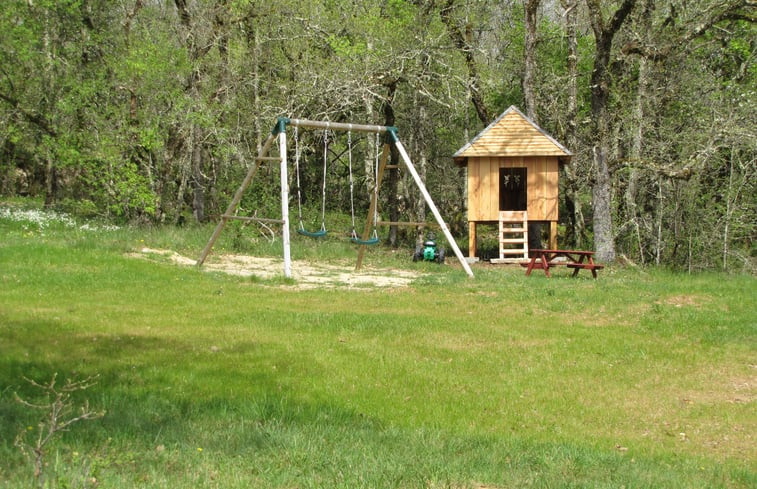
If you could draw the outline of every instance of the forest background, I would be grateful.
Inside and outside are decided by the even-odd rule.
[[[529,0],[507,1],[463,0],[295,0],[264,1],[254,0],[5,0],[0,11],[0,195],[28,195],[43,198],[46,205],[82,216],[98,216],[121,222],[173,224],[214,220],[224,209],[278,116],[395,126],[454,234],[465,235],[465,170],[454,165],[451,155],[510,105],[515,105],[576,155],[561,172],[560,243],[566,247],[594,248],[603,261],[622,257],[641,264],[663,264],[686,269],[757,270],[757,88],[755,2],[747,0]],[[425,219],[424,203],[404,174],[392,169],[380,192],[383,217],[389,221]],[[324,133],[302,131],[298,136],[303,159],[302,194],[308,215],[319,213]],[[329,135],[328,212],[349,212],[350,198],[344,136]],[[243,210],[276,216],[279,196],[276,168],[266,168],[242,203]],[[376,146],[368,140],[355,142],[357,212],[366,215]],[[392,228],[387,237],[392,246],[414,237]]]

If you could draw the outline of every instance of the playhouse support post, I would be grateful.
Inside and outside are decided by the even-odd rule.
[[[401,142],[397,139],[395,134],[395,139],[394,143],[408,170],[412,176],[417,186],[421,192],[428,206],[435,218],[450,246],[453,250],[459,261],[469,277],[475,277],[469,265],[451,234],[420,177],[413,165]]]
[[[550,221],[550,222],[549,245],[550,249],[558,249],[557,240],[557,221]]]
[[[477,233],[477,228],[476,230],[477,225],[476,221],[469,221],[469,257],[474,258],[476,257]]]

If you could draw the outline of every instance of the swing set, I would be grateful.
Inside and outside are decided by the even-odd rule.
[[[221,217],[197,262],[198,267],[203,264],[228,221],[237,220],[282,224],[284,275],[288,278],[292,278],[291,263],[288,171],[287,144],[287,126],[294,127],[294,154],[297,188],[298,224],[296,233],[313,238],[324,238],[328,233],[325,223],[326,193],[326,181],[328,162],[328,130],[347,132],[347,144],[349,175],[351,216],[352,227],[350,240],[359,246],[355,270],[360,270],[367,246],[379,243],[377,228],[380,223],[378,216],[378,200],[379,190],[392,144],[396,149],[433,215],[438,225],[468,276],[473,277],[473,272],[456,243],[398,137],[397,127],[328,122],[279,117],[224,214]],[[302,212],[302,197],[300,187],[300,166],[301,152],[299,137],[299,128],[324,130],[323,172],[321,186],[321,227],[316,231],[309,231],[305,228]],[[281,219],[237,216],[236,212],[246,190],[252,182],[262,163],[270,161],[280,163]],[[357,235],[354,202],[354,184],[352,154],[353,147],[352,132],[376,134],[376,160],[373,166],[374,186],[363,233]],[[268,156],[275,140],[278,140],[278,156]],[[379,140],[381,135],[385,135],[383,148],[379,156]]]

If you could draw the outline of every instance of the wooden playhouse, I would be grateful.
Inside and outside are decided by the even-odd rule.
[[[558,165],[569,163],[572,153],[549,135],[515,107],[511,106],[472,140],[453,155],[454,161],[461,166],[467,166],[467,199],[469,230],[469,257],[476,257],[477,235],[476,230],[477,224],[499,224],[499,259],[491,259],[495,263],[517,262],[528,258],[528,224],[548,224],[550,249],[557,249],[558,193]]]

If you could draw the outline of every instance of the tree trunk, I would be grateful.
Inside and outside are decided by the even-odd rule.
[[[399,154],[392,143],[389,164],[393,167],[389,169],[387,184],[389,215],[389,220],[393,222],[399,221],[399,173],[396,167],[399,162]],[[394,98],[399,80],[394,80],[386,85],[388,92],[384,101],[384,105],[383,109],[385,126],[394,126],[395,122],[395,116],[393,106]],[[398,227],[392,224],[389,229],[389,244],[393,247],[397,246],[397,239]]]
[[[381,150],[381,142],[376,148],[376,140],[374,134],[366,135],[367,150],[364,159],[364,169],[366,177],[365,181],[366,191],[369,195],[374,192],[376,180],[375,178],[377,170],[376,165],[376,159]],[[366,120],[373,124],[374,116],[373,105],[369,94],[364,94],[363,99],[366,112]]]
[[[615,260],[615,250],[611,208],[612,200],[612,185],[611,178],[607,163],[607,148],[601,143],[593,148],[593,161],[595,168],[594,183],[592,191],[593,225],[595,250],[599,260],[610,262]]]
[[[418,109],[417,122],[414,126],[415,140],[415,153],[418,157],[416,169],[422,181],[426,182],[428,160],[427,155],[427,140],[425,132],[429,123],[427,119],[427,110],[423,100],[420,100],[416,91],[414,105]],[[413,204],[416,222],[424,222],[426,218],[426,204],[422,193],[416,190]],[[417,231],[415,239],[418,244],[422,238],[422,234],[427,230],[421,228]],[[411,188],[416,186],[410,185]]]
[[[257,28],[254,29],[250,40],[251,44],[250,48],[252,53],[252,80],[253,102],[253,107],[260,107],[261,103],[260,90],[260,66],[262,58],[262,52],[260,36]],[[256,114],[253,120],[253,127],[256,144],[255,151],[255,155],[259,154],[264,140],[263,127],[261,124],[260,116]]]
[[[613,262],[616,256],[612,217],[612,181],[608,161],[611,144],[610,121],[608,106],[610,95],[610,84],[609,67],[614,37],[620,29],[633,8],[637,0],[624,0],[607,25],[604,21],[599,0],[586,0],[592,27],[595,35],[595,55],[591,81],[591,105],[595,136],[593,148],[594,178],[592,197],[595,250],[599,261]]]
[[[662,229],[663,228],[664,202],[662,187],[662,178],[660,175],[657,182],[658,186],[657,213],[657,221],[656,225],[657,231],[655,251],[655,265],[659,266],[661,262],[663,244]]]
[[[187,148],[189,155],[189,167],[191,174],[191,185],[193,193],[192,206],[193,216],[197,222],[203,222],[205,218],[205,210],[206,198],[205,194],[207,182],[203,171],[204,143],[204,130],[197,124],[192,122]],[[186,91],[195,105],[194,110],[201,110],[200,82],[203,74],[199,66],[200,60],[210,47],[198,48],[197,34],[192,27],[192,18],[188,8],[186,0],[174,0],[179,16],[180,23],[185,32],[185,44],[192,67],[187,84]]]
[[[54,158],[48,153],[46,158],[45,171],[45,195],[44,206],[48,208],[53,206],[57,200],[58,188],[59,188],[57,167],[54,163]]]
[[[58,178],[57,165],[48,145],[45,149],[45,198],[44,203],[45,207],[52,207],[55,203],[57,198]],[[43,44],[45,55],[44,75],[48,80],[53,77],[54,65],[50,28],[49,29],[50,22],[48,12],[46,8],[45,13],[45,28],[43,38]],[[48,81],[48,86],[53,86],[51,81]]]
[[[638,162],[642,157],[643,148],[644,122],[644,105],[647,94],[647,65],[646,60],[642,59],[639,66],[639,72],[638,89],[634,116],[636,120],[636,125],[633,137],[631,149],[631,159]],[[642,264],[645,262],[645,251],[640,229],[640,217],[636,200],[638,187],[639,173],[638,169],[633,166],[629,167],[628,180],[625,193],[625,199],[626,216],[628,224],[636,235],[639,257]]]
[[[200,127],[194,126],[191,140],[192,144],[191,157],[191,161],[193,200],[192,204],[194,217],[197,222],[204,222],[206,218],[205,213],[205,208],[206,200],[205,196],[206,178],[203,171],[203,132]]]
[[[452,17],[452,11],[455,9],[454,0],[447,0],[446,4],[440,11],[440,16],[442,21],[446,26],[451,39],[459,51],[463,54],[468,72],[468,90],[473,104],[480,121],[486,126],[491,122],[491,118],[484,102],[483,96],[480,90],[480,78],[473,53],[473,48],[470,43],[472,36],[472,27],[468,22],[465,26],[464,32]]]
[[[567,105],[566,142],[569,149],[575,152],[579,146],[577,134],[578,100],[578,67],[577,14],[578,0],[562,0],[562,5],[565,11],[564,15],[568,49],[567,64],[568,77],[567,90],[568,94]],[[577,168],[579,164],[578,157],[574,156],[573,161],[564,167],[565,175],[565,192],[566,206],[569,212],[568,221],[569,230],[567,234],[573,238],[573,246],[580,249],[583,245],[583,239],[585,230],[580,193],[580,184]]]
[[[649,68],[647,58],[641,57],[639,61],[638,78],[638,85],[634,110],[634,119],[635,125],[632,139],[631,152],[630,156],[633,161],[640,161],[644,154],[645,104],[649,104]],[[639,170],[633,166],[629,167],[628,181],[625,194],[625,203],[627,223],[636,236],[640,262],[644,265],[645,259],[645,247],[642,239],[640,225],[641,216],[638,210],[637,201]],[[652,0],[643,0],[640,23],[642,27],[641,35],[646,37],[652,28],[651,15],[654,6]]]
[[[536,108],[535,78],[536,64],[537,24],[537,13],[541,0],[525,0],[525,30],[524,49],[525,63],[523,81],[523,87],[526,115],[533,121],[538,124]]]
[[[727,271],[729,249],[730,229],[730,223],[732,215],[732,190],[734,186],[734,151],[731,147],[731,153],[728,161],[729,165],[729,169],[728,188],[725,196],[726,198],[726,207],[724,219],[723,243],[722,258],[722,269]]]

